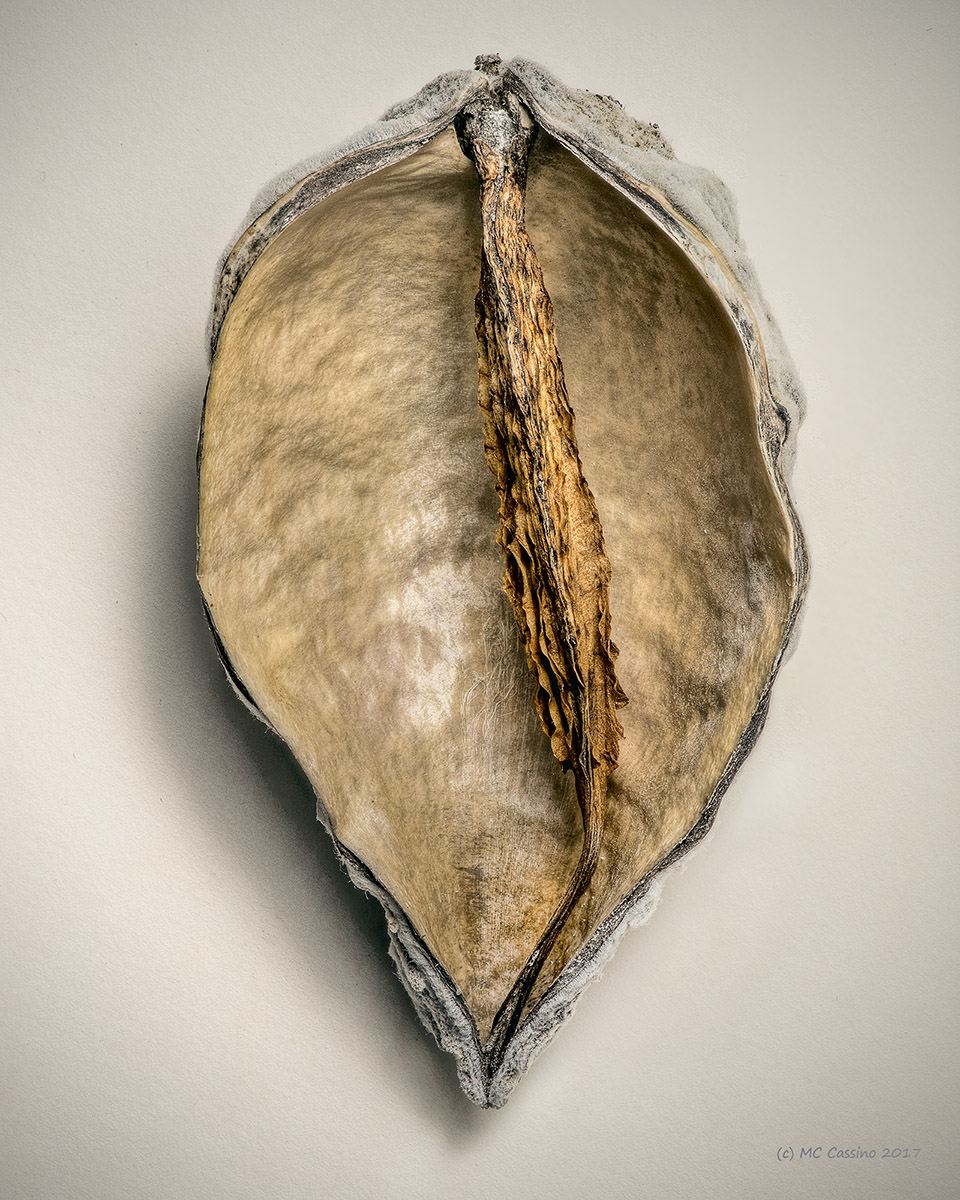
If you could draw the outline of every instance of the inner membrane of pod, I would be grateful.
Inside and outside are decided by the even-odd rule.
[[[583,832],[571,775],[560,768],[536,713],[536,690],[503,581],[496,489],[484,455],[475,325],[481,237],[478,175],[450,127],[403,160],[347,185],[300,214],[267,243],[233,298],[220,333],[206,401],[200,481],[199,575],[213,624],[237,678],[308,774],[335,837],[388,891],[463,998],[481,1043],[561,900],[579,858]],[[525,221],[549,293],[583,473],[595,498],[611,568],[609,600],[618,679],[627,697],[618,765],[609,779],[599,860],[526,1000],[528,1012],[602,923],[698,824],[759,705],[780,653],[794,598],[790,526],[760,435],[756,376],[728,309],[679,244],[633,201],[541,129],[529,154]]]

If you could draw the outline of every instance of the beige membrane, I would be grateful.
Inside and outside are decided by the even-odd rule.
[[[269,243],[239,289],[220,334],[207,400],[201,473],[199,576],[215,623],[236,672],[311,778],[338,838],[385,884],[460,989],[483,1037],[566,887],[578,857],[582,827],[570,780],[561,773],[534,710],[534,684],[502,584],[495,489],[483,455],[474,318],[480,239],[476,174],[449,130],[410,157],[336,193],[299,217]],[[677,247],[628,201],[543,134],[532,152],[527,223],[554,304],[557,332],[586,479],[594,493],[613,570],[610,592],[618,677],[631,702],[618,713],[626,731],[610,786],[602,856],[597,872],[538,982],[538,995],[594,928],[696,823],[760,698],[783,639],[792,593],[788,526],[761,451],[753,386],[740,340],[717,299]]]

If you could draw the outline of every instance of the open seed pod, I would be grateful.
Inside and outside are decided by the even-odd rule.
[[[479,1104],[499,1106],[628,926],[648,913],[655,876],[705,834],[727,785],[757,736],[801,600],[806,572],[802,537],[782,479],[782,457],[800,402],[791,366],[738,242],[728,194],[710,173],[678,163],[655,127],[636,123],[612,100],[566,89],[533,63],[483,58],[475,71],[444,75],[343,147],[275,187],[224,261],[212,324],[213,359],[200,445],[199,578],[218,648],[235,689],[290,747],[317,791],[319,811],[352,878],[385,906],[396,966],[424,1023],[457,1058],[463,1090]]]

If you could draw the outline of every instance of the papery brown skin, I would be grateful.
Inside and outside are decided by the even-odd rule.
[[[577,867],[563,898],[497,1016],[491,1036],[491,1054],[511,1038],[534,983],[567,918],[589,884],[599,858],[608,777],[616,766],[623,730],[615,711],[628,702],[616,678],[609,605],[611,570],[596,504],[583,473],[556,337],[552,307],[539,262],[523,222],[527,160],[535,129],[528,113],[510,95],[495,92],[470,106],[457,123],[462,146],[477,168],[481,189],[482,260],[477,307],[480,406],[484,415],[484,449],[500,497],[498,541],[507,564],[503,587],[511,600],[530,668],[538,683],[536,706],[555,758],[573,772],[583,825],[583,842]]]

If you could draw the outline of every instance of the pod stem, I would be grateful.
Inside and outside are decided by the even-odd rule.
[[[498,541],[505,557],[504,588],[511,600],[530,668],[538,683],[536,708],[556,759],[574,774],[583,827],[581,855],[571,882],[495,1019],[485,1051],[493,1062],[501,1060],[557,939],[589,885],[599,860],[608,777],[616,764],[622,729],[614,711],[627,702],[614,673],[617,650],[610,637],[609,585],[611,570],[595,500],[584,477],[556,339],[552,305],[524,219],[528,155],[537,131],[531,116],[502,80],[493,80],[489,91],[469,105],[459,116],[456,129],[465,153],[474,162],[480,179],[482,240],[480,287],[476,303],[480,403],[484,419],[484,449],[500,498]]]

